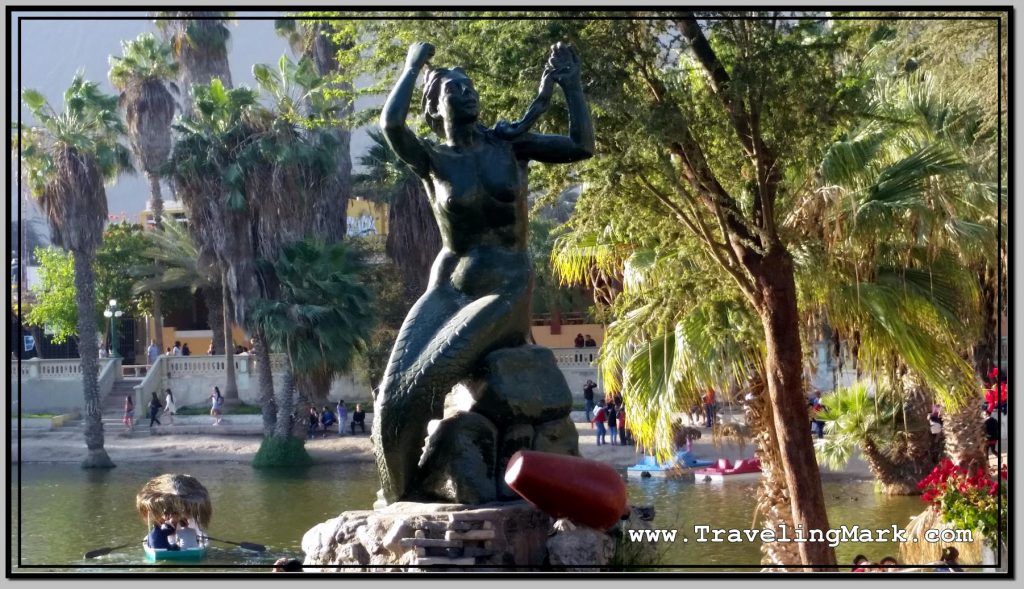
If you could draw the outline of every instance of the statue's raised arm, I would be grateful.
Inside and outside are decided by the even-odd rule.
[[[434,46],[428,43],[418,42],[412,44],[409,48],[405,65],[383,108],[380,119],[380,126],[388,143],[398,156],[412,168],[421,178],[426,176],[429,172],[428,154],[416,136],[406,123],[413,92],[419,72],[433,56],[435,51]]]
[[[595,147],[594,131],[589,109],[584,97],[581,79],[579,57],[571,47],[560,42],[551,47],[549,59],[542,75],[539,94],[524,119],[513,125],[519,133],[512,139],[518,158],[553,163],[567,163],[583,160],[593,156]],[[548,106],[552,82],[557,83],[562,89],[566,99],[569,116],[569,136],[525,132]],[[500,134],[502,129],[496,129]]]

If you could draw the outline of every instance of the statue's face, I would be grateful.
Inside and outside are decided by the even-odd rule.
[[[479,115],[479,96],[475,89],[471,80],[466,76],[458,72],[449,72],[442,83],[439,102],[442,117],[447,121],[454,123],[468,123],[475,122]]]

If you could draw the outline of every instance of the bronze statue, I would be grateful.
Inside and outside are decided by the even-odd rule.
[[[388,502],[414,497],[426,473],[419,472],[428,422],[442,417],[446,396],[455,384],[477,371],[486,355],[499,349],[522,346],[529,341],[532,278],[527,246],[527,180],[529,160],[563,164],[590,158],[595,150],[593,128],[580,81],[579,61],[573,49],[561,43],[554,45],[542,76],[539,95],[522,120],[488,129],[479,122],[480,100],[470,78],[459,68],[426,70],[422,109],[429,126],[446,141],[440,145],[416,136],[405,122],[418,75],[434,54],[433,45],[415,42],[409,49],[405,67],[384,106],[380,123],[390,147],[423,180],[444,244],[434,263],[427,289],[410,310],[399,333],[376,398],[372,434],[383,496]],[[547,107],[554,83],[563,89],[569,112],[569,136],[547,135],[528,131]]]

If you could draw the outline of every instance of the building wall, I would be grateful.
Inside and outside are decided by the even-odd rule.
[[[600,324],[578,324],[576,325],[560,325],[561,334],[552,333],[553,329],[550,325],[539,325],[532,326],[531,331],[535,342],[539,345],[551,348],[573,348],[576,334],[589,335],[596,340],[598,347],[603,343],[604,335],[604,326]]]

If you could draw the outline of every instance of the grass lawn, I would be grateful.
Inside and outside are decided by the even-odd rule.
[[[232,414],[239,415],[254,415],[261,414],[261,407],[257,405],[243,403],[232,407],[225,407],[222,412],[226,415]],[[205,404],[201,405],[192,405],[179,408],[175,414],[183,416],[200,415],[208,415],[210,411],[210,406]]]

